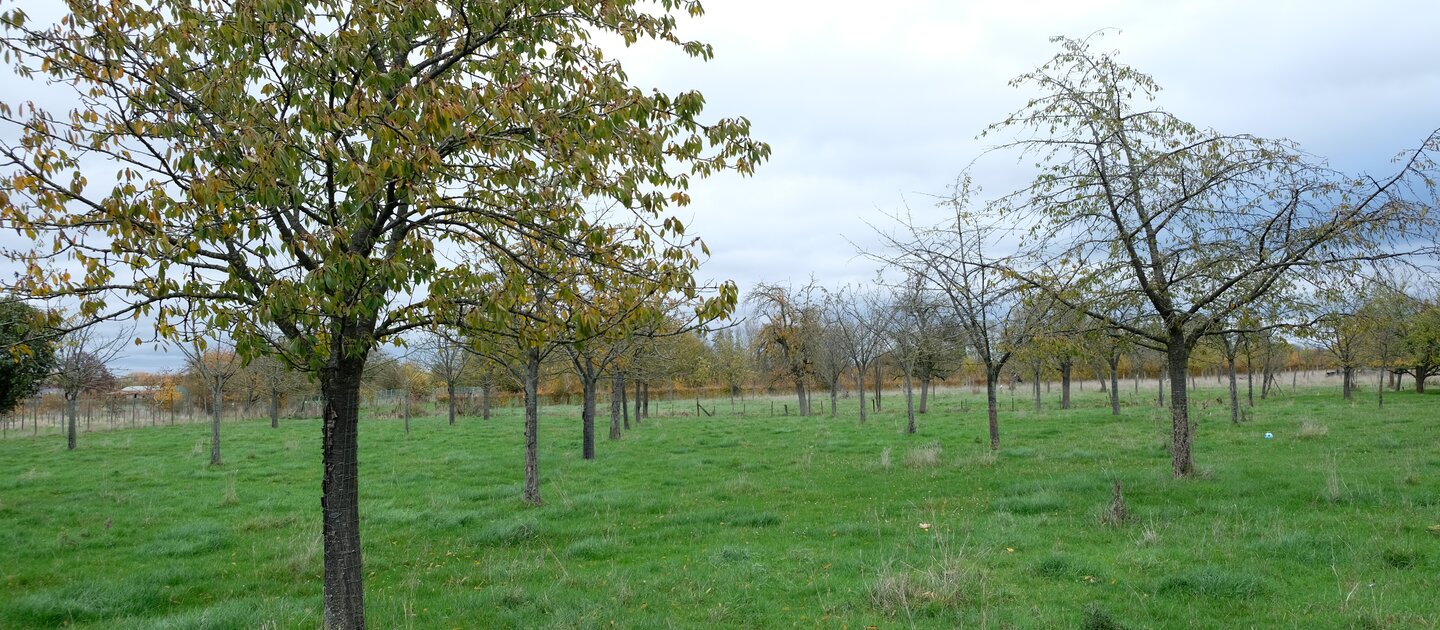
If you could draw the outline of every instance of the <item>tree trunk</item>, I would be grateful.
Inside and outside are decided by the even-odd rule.
[[[991,451],[998,451],[1000,447],[1000,435],[998,423],[997,383],[999,376],[999,366],[991,368],[987,366],[986,381],[988,424]]]
[[[1413,375],[1415,383],[1415,393],[1420,394],[1426,393],[1425,392],[1426,371],[1418,367]]]
[[[1165,381],[1167,374],[1166,368],[1163,368],[1158,371],[1157,378],[1158,391],[1157,398],[1157,406],[1163,408],[1165,405]]]
[[[920,376],[920,399],[917,413],[926,415],[928,406],[928,397],[931,379],[928,370]]]
[[[1110,399],[1112,411],[1112,416],[1118,416],[1121,414],[1120,407],[1120,401],[1118,389],[1118,369],[1119,357],[1117,356],[1108,361],[1109,372],[1110,376]]]
[[[876,413],[882,411],[882,385],[881,366],[880,361],[876,361],[874,368],[875,376],[875,384],[874,403]]]
[[[625,390],[623,377],[619,371],[614,371],[611,376],[610,411],[610,421],[609,440],[621,440],[621,416],[624,405],[623,397]]]
[[[270,399],[269,411],[271,422],[271,428],[278,428],[279,405],[280,395],[278,390],[272,389]]]
[[[595,460],[595,419],[597,407],[597,394],[598,374],[593,371],[580,375],[583,395],[582,406],[582,458],[586,460]]]
[[[907,418],[907,424],[906,433],[911,434],[915,434],[917,429],[916,425],[912,375],[908,366],[903,372],[904,393],[906,398]]]
[[[404,433],[408,435],[410,432],[410,421],[411,417],[410,408],[410,396],[408,391],[403,393],[402,394],[402,411],[404,426]]]
[[[1042,369],[1038,363],[1033,366],[1032,374],[1033,386],[1032,384],[1035,411],[1037,414],[1042,412],[1042,399],[1040,378]]]
[[[857,365],[857,381],[859,397],[859,424],[864,425],[867,421],[867,409],[866,392],[865,375],[867,366]]]
[[[454,426],[456,422],[456,389],[453,379],[446,383],[448,406],[448,420],[450,426]]]
[[[1377,396],[1378,408],[1383,409],[1384,401],[1386,370],[1381,370],[1378,376]]]
[[[802,376],[794,376],[794,385],[798,400],[798,416],[805,417],[809,415],[808,402],[808,398],[806,392],[804,380]]]
[[[492,411],[491,409],[492,401],[491,397],[492,387],[488,376],[482,384],[481,391],[481,410],[482,420],[490,420],[492,416]]]
[[[322,497],[324,564],[324,625],[329,630],[361,630],[365,627],[358,501],[358,423],[360,404],[360,384],[365,362],[363,357],[336,359],[334,366],[322,371],[320,381],[324,401],[322,447],[323,468]]]
[[[640,397],[636,399],[639,406],[639,410],[636,416],[636,422],[638,425],[642,417],[646,419],[650,418],[649,409],[649,404],[650,400],[649,393],[649,385],[648,382],[642,385]]]
[[[1239,424],[1239,409],[1238,386],[1236,359],[1232,351],[1227,356],[1229,380],[1229,395],[1232,419],[1232,423]]]
[[[1172,448],[1172,473],[1177,477],[1187,477],[1193,473],[1193,460],[1192,451],[1193,433],[1188,414],[1188,402],[1186,382],[1190,349],[1186,345],[1182,332],[1171,332],[1167,352],[1167,366],[1171,382]]]
[[[67,427],[67,450],[75,450],[77,446],[77,435],[78,417],[77,401],[78,391],[76,395],[67,394],[65,397],[66,405]]]
[[[524,376],[525,410],[525,451],[523,500],[532,505],[538,505],[542,503],[539,484],[538,457],[538,390],[541,359],[539,350],[533,348],[526,351],[526,363]]]
[[[833,419],[837,417],[838,388],[839,376],[837,375],[835,379],[830,382],[830,418]]]
[[[636,380],[634,384],[634,413],[636,424],[639,424],[642,408],[642,381]]]
[[[221,436],[220,427],[223,404],[223,382],[220,376],[215,376],[212,391],[212,420],[211,425],[212,431],[211,440],[210,466],[221,466]]]
[[[1060,364],[1062,392],[1061,403],[1061,408],[1065,410],[1071,409],[1071,386],[1073,366],[1073,361],[1068,359]]]
[[[623,423],[623,428],[628,431],[630,428],[630,413],[629,402],[627,398],[627,390],[623,373],[617,373],[616,377],[619,389],[619,398]]]

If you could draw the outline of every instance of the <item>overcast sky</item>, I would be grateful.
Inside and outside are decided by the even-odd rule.
[[[805,283],[812,274],[825,286],[868,281],[875,265],[857,257],[850,242],[871,243],[872,228],[905,204],[922,214],[986,145],[974,136],[1023,104],[1026,96],[1006,82],[1048,60],[1056,50],[1050,36],[1083,37],[1101,29],[1114,29],[1099,46],[1119,51],[1120,60],[1152,75],[1164,89],[1158,104],[1193,124],[1226,132],[1288,138],[1346,171],[1384,173],[1393,154],[1419,144],[1440,122],[1440,3],[1433,0],[1310,1],[1228,0],[966,1],[708,0],[703,18],[682,21],[684,37],[712,43],[717,56],[709,63],[690,58],[673,48],[649,45],[618,52],[635,84],[672,91],[695,88],[705,93],[710,117],[746,116],[753,122],[753,136],[770,144],[774,155],[751,179],[726,174],[695,184],[692,205],[679,211],[691,231],[705,238],[713,253],[702,275],[738,281],[742,291],[760,281]],[[989,158],[977,170],[988,193],[1008,192],[1034,176],[1025,166]],[[119,367],[150,370],[178,367],[178,360],[138,347]]]
[[[652,47],[621,53],[634,80],[642,85],[703,91],[713,116],[743,115],[753,121],[753,135],[771,144],[774,156],[751,180],[725,175],[696,186],[689,224],[715,252],[706,273],[748,286],[758,281],[804,283],[812,273],[825,285],[869,280],[875,265],[858,258],[848,240],[870,243],[873,225],[907,203],[916,213],[933,209],[934,199],[988,146],[974,138],[985,127],[1024,105],[1026,94],[1007,85],[1010,79],[1047,61],[1058,50],[1048,39],[1056,34],[1079,38],[1109,28],[1099,47],[1118,51],[1120,60],[1153,76],[1163,88],[1158,105],[1194,124],[1227,132],[1287,138],[1347,171],[1384,172],[1395,153],[1416,146],[1440,124],[1440,1],[1317,2],[1313,1],[1034,1],[980,2],[930,1],[710,0],[704,17],[686,24],[685,34],[713,44],[717,57],[707,64]],[[1008,192],[1031,179],[1032,170],[996,156],[977,164],[978,183],[990,193]]]

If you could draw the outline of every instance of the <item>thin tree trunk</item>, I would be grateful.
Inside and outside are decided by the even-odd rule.
[[[523,498],[528,504],[537,505],[542,503],[539,484],[538,442],[538,392],[541,357],[539,350],[533,348],[526,351],[526,362],[524,378],[525,406],[525,468]]]
[[[588,373],[581,375],[583,397],[582,404],[582,458],[586,460],[595,460],[595,418],[597,406],[597,391],[598,375],[593,370]]]
[[[999,377],[999,367],[987,367],[986,380],[986,386],[988,421],[988,426],[991,451],[998,451],[1000,447],[1000,436],[998,418],[997,381]]]
[[[617,373],[618,385],[619,389],[621,413],[623,422],[623,428],[628,431],[630,428],[630,413],[629,402],[627,398],[627,390],[623,373]]]
[[[1061,408],[1065,410],[1071,409],[1071,390],[1073,362],[1068,359],[1061,363],[1061,383],[1062,387]]]
[[[329,630],[363,630],[365,626],[363,595],[363,579],[358,501],[358,429],[360,380],[364,368],[365,356],[336,359],[334,366],[322,371],[320,382],[324,401],[322,448],[323,467],[322,498],[324,565],[324,626]]]
[[[270,399],[269,411],[271,422],[271,428],[278,428],[279,407],[280,395],[278,390],[272,389]]]
[[[215,376],[212,391],[212,419],[211,423],[212,433],[210,460],[210,466],[221,466],[221,417],[223,402],[223,382],[219,376]]]
[[[1036,413],[1042,412],[1042,399],[1040,378],[1042,369],[1038,362],[1033,367],[1032,373],[1034,405]]]
[[[1121,414],[1120,407],[1120,401],[1118,389],[1118,365],[1119,359],[1116,357],[1108,361],[1110,377],[1110,399],[1112,411],[1112,416],[1118,416]]]
[[[450,427],[456,425],[456,388],[453,380],[448,380],[446,384],[447,391],[448,411],[448,419]]]
[[[487,376],[481,386],[481,412],[482,420],[489,421],[492,417],[492,385],[488,376]]]
[[[624,405],[623,399],[625,390],[623,377],[619,371],[614,371],[611,376],[610,409],[610,421],[609,440],[621,440],[621,416]]]
[[[920,399],[918,409],[918,414],[926,414],[928,409],[928,397],[931,381],[931,377],[928,369],[921,374],[920,383]]]
[[[1238,383],[1236,361],[1233,351],[1230,351],[1227,355],[1228,370],[1229,378],[1229,395],[1232,419],[1232,423],[1239,424],[1239,410]]]
[[[636,417],[636,423],[639,424],[641,418],[650,419],[649,407],[650,397],[650,391],[648,382],[643,384],[641,398],[639,402],[640,406],[640,411]]]
[[[830,418],[832,419],[836,418],[837,413],[838,391],[838,386],[839,378],[838,375],[830,384]]]
[[[916,425],[914,398],[912,379],[910,370],[907,366],[903,371],[903,378],[906,401],[907,413],[907,424],[906,433],[911,434],[915,434],[917,429]]]
[[[882,386],[881,365],[880,361],[876,361],[874,368],[875,374],[875,384],[874,403],[876,413],[882,411]]]
[[[867,421],[867,409],[866,392],[865,375],[867,366],[857,364],[857,381],[859,396],[859,424],[864,425]]]
[[[1165,381],[1167,374],[1167,367],[1162,367],[1159,371],[1157,375],[1158,394],[1157,395],[1157,406],[1161,407],[1165,407]]]
[[[75,450],[77,446],[77,430],[78,422],[77,395],[65,395],[66,404],[67,428],[67,450]]]

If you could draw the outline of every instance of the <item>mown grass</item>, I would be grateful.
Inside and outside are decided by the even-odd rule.
[[[1348,404],[1327,388],[1265,400],[1245,425],[1231,425],[1224,405],[1198,406],[1197,478],[1172,480],[1165,445],[1169,419],[1141,393],[1114,419],[1094,392],[1079,397],[1080,409],[1033,413],[1022,390],[1002,413],[1003,451],[991,455],[979,398],[967,390],[940,395],[913,435],[904,434],[896,395],[867,426],[856,425],[852,398],[837,419],[726,415],[727,401],[714,418],[656,416],[615,442],[601,440],[597,461],[581,460],[576,408],[549,408],[542,419],[543,507],[520,502],[523,430],[512,409],[489,422],[468,418],[451,428],[438,415],[415,420],[407,436],[398,421],[365,421],[360,436],[367,612],[376,628],[801,627],[902,627],[1131,628],[1158,627],[1432,627],[1440,624],[1440,539],[1426,529],[1440,522],[1440,397],[1389,394],[1383,415],[1365,397]],[[0,628],[318,628],[320,602],[319,427],[315,421],[290,421],[273,431],[264,421],[226,424],[224,467],[208,468],[203,424],[86,434],[73,454],[55,436],[0,441]],[[1129,519],[1106,524],[1115,479],[1122,480]]]

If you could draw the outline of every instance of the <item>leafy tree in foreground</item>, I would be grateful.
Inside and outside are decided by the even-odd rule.
[[[484,295],[499,313],[528,296],[521,286],[496,283],[480,261],[524,237],[583,257],[587,264],[642,269],[646,260],[692,261],[695,244],[666,209],[686,202],[689,180],[731,168],[747,174],[770,150],[749,138],[747,120],[700,121],[704,98],[694,91],[673,95],[636,88],[597,40],[668,42],[701,59],[711,56],[708,45],[680,40],[673,12],[702,13],[700,3],[680,0],[548,2],[340,0],[249,1],[117,0],[103,3],[69,2],[70,14],[58,25],[31,25],[19,9],[3,10],[1,46],[19,75],[73,89],[78,107],[59,115],[29,105],[0,107],[0,120],[16,129],[18,140],[0,144],[0,221],[37,239],[36,250],[19,256],[29,270],[17,292],[79,295],[81,313],[98,318],[151,313],[161,335],[172,336],[184,311],[171,301],[194,301],[205,328],[225,331],[240,355],[274,354],[315,376],[322,391],[324,622],[328,628],[364,628],[356,453],[360,380],[369,353],[407,331],[456,321],[455,297]],[[585,225],[584,198],[607,197],[644,220],[636,247],[613,248]],[[80,172],[108,159],[117,173]],[[678,287],[693,282],[687,273],[660,279]]]
[[[44,317],[42,313],[29,305],[19,301],[7,299],[0,301],[0,414],[9,413],[23,400],[35,394],[54,363],[54,347],[48,336],[40,333],[44,325]]]
[[[1398,174],[1381,180],[1345,177],[1316,164],[1290,143],[1216,132],[1189,124],[1149,103],[1159,88],[1152,78],[1091,47],[1092,41],[1056,38],[1061,51],[1044,65],[1015,79],[1011,84],[1036,90],[1040,95],[985,133],[1020,139],[1005,145],[1040,164],[1034,183],[997,204],[1007,222],[1029,227],[1038,273],[1019,271],[1030,283],[1063,298],[1064,288],[1046,278],[1094,277],[1101,304],[1126,293],[1140,296],[1146,310],[1137,321],[1107,321],[1139,342],[1164,352],[1170,385],[1172,473],[1182,477],[1193,473],[1192,437],[1186,382],[1192,350],[1215,326],[1275,290],[1286,277],[1304,269],[1402,257],[1434,248],[1433,178],[1424,175],[1435,167],[1428,152],[1440,146],[1440,136],[1431,136],[1424,149],[1403,156]]]

